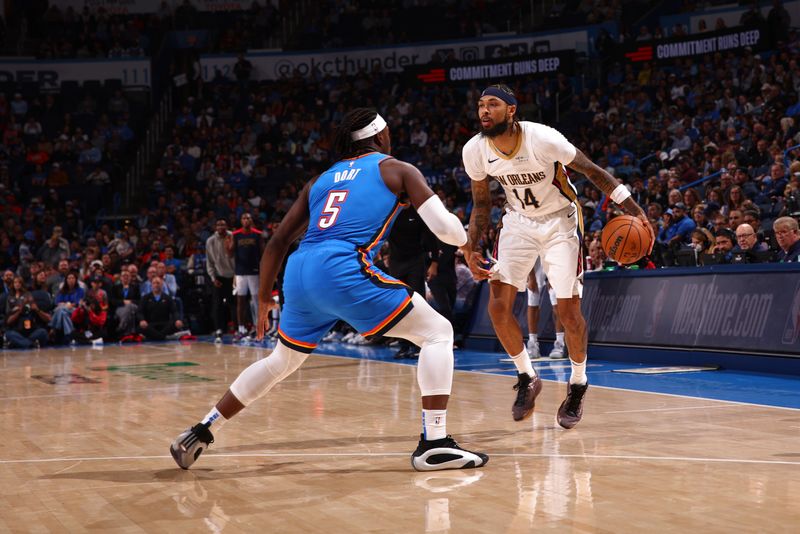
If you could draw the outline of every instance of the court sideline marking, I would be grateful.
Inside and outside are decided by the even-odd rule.
[[[557,459],[612,460],[698,462],[702,463],[751,464],[800,466],[800,461],[739,459],[729,458],[665,456],[623,455],[579,454],[516,453],[492,453],[493,457]],[[323,453],[267,453],[227,453],[209,454],[205,456],[206,460],[213,458],[239,458],[304,457],[314,458],[331,457],[405,457],[410,453],[390,452],[381,453],[367,452],[343,453],[339,452]],[[31,464],[65,462],[76,462],[134,460],[155,460],[172,459],[167,455],[146,455],[142,456],[73,457],[69,458],[45,458],[18,460],[0,460],[0,464]]]

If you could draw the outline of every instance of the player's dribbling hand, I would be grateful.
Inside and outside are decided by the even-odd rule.
[[[256,339],[259,341],[263,340],[265,333],[269,331],[270,327],[270,314],[271,310],[278,306],[272,298],[267,301],[263,301],[259,300],[258,307],[258,317],[256,327]]]
[[[650,255],[654,246],[655,242],[655,234],[651,224],[645,213],[643,211],[635,216],[641,220],[645,227],[648,231],[650,235],[650,246],[647,253],[648,257]]]
[[[465,260],[475,280],[477,281],[489,279],[491,272],[484,267],[487,262],[480,252],[469,250],[463,250]]]

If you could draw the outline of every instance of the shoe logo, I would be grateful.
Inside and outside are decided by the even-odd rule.
[[[490,159],[488,159],[488,163],[491,164],[499,160],[499,158],[495,158],[494,160]]]

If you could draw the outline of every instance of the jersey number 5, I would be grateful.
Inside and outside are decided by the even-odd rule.
[[[349,191],[331,191],[328,195],[321,215],[318,221],[318,227],[324,230],[334,225],[341,211],[341,204],[345,201]]]
[[[517,189],[514,189],[513,191],[516,197],[520,202],[524,208],[530,206],[537,208],[541,207],[539,203],[533,194],[530,188],[526,188],[524,192],[524,199],[520,197]]]

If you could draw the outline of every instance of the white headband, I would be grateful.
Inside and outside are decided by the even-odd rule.
[[[371,137],[377,134],[387,126],[386,122],[378,113],[375,118],[371,123],[364,127],[351,133],[351,137],[353,141],[357,141]]]

